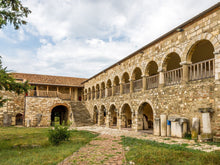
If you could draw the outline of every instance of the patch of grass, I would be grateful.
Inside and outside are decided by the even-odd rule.
[[[210,145],[215,145],[219,147],[220,147],[220,142],[205,142]]]
[[[143,140],[127,137],[122,137],[122,143],[124,147],[129,147],[130,149],[126,153],[126,161],[129,162],[131,161],[138,165],[145,164],[153,165],[158,164],[165,164],[174,165],[185,164],[189,165],[210,164],[215,165],[219,164],[220,158],[220,151],[218,151],[207,153],[202,151],[190,149],[185,147],[185,144],[180,145],[176,144],[171,145],[163,143],[159,143],[154,141],[147,140]]]
[[[47,137],[49,128],[39,128],[7,127],[0,127],[0,165],[7,165],[20,164],[24,165],[26,164],[31,165],[40,164],[44,165],[45,164],[56,164],[73,153],[96,137],[98,134],[93,134],[86,131],[77,131],[75,130],[71,131],[71,136],[69,141],[64,141],[58,146],[52,146],[49,142]]]
[[[165,138],[162,140],[170,140],[170,138]]]

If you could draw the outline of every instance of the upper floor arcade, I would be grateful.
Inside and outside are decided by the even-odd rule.
[[[188,84],[203,79],[210,79],[214,83],[220,79],[220,35],[220,15],[219,4],[208,11],[200,14],[147,45],[106,69],[92,77],[84,82],[85,86],[84,93],[84,100],[92,100],[132,93],[143,91],[145,91],[156,88],[162,88],[167,86]]]
[[[32,87],[32,88],[26,95],[26,96],[35,97],[57,97],[64,100],[81,101],[82,99],[83,90],[83,86],[81,84],[82,80],[83,81],[87,79],[70,77],[56,76],[43,75],[33,74],[17,73],[13,73],[13,77],[18,81],[22,81],[20,82],[27,81]]]

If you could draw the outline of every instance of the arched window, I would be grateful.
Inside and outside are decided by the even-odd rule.
[[[105,83],[103,81],[101,84],[101,98],[104,98],[105,96]]]
[[[92,98],[94,101],[95,97],[95,87],[93,85],[92,90]]]
[[[88,100],[91,100],[91,89],[89,87],[88,92]]]
[[[96,86],[96,99],[98,99],[100,95],[100,87],[98,83]]]

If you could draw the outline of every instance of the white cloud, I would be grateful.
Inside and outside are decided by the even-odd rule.
[[[14,56],[7,54],[2,55],[7,59],[7,65],[17,71],[22,72],[72,76],[89,77],[93,75],[117,61],[130,54],[134,51],[172,29],[176,26],[218,2],[218,0],[214,0],[210,1],[204,0],[193,1],[189,0],[182,1],[178,0],[168,0],[164,1],[160,0],[151,1],[141,0],[88,0],[45,0],[25,0],[24,4],[28,6],[32,12],[28,19],[28,25],[24,27],[25,33],[19,30],[18,35],[21,43],[29,37],[24,35],[32,34],[39,39],[40,47],[37,47],[31,51],[26,52],[19,49],[14,50],[18,54]],[[5,35],[0,30],[0,38]],[[18,38],[14,36],[14,39]]]

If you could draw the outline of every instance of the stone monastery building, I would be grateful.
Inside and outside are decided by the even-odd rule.
[[[209,139],[213,137],[216,140],[220,139],[220,3],[217,4],[177,27],[133,53],[92,77],[88,79],[30,74],[14,73],[14,77],[19,81],[23,81],[28,80],[30,84],[34,86],[34,89],[24,96],[19,96],[4,91],[3,95],[12,99],[2,108],[0,108],[0,125],[6,125],[45,126],[49,126],[54,123],[57,116],[60,123],[71,121],[73,126],[93,124],[112,128],[151,132],[159,136],[169,136],[182,137],[187,133],[191,133],[194,138]]]

